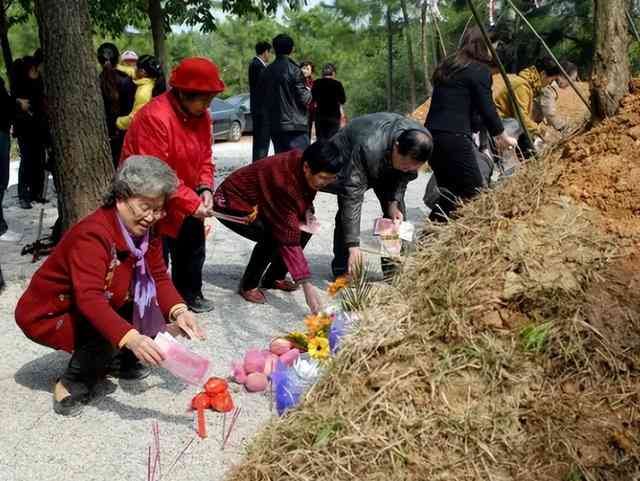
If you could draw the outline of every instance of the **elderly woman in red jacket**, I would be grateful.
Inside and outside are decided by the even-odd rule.
[[[214,179],[214,166],[212,158],[212,123],[208,108],[213,98],[224,89],[217,66],[207,58],[186,58],[173,70],[170,80],[171,90],[155,98],[137,112],[126,135],[120,162],[132,155],[151,155],[165,161],[176,173],[179,180],[179,187],[168,203],[168,217],[159,224],[159,231],[166,236],[171,259],[173,283],[193,312],[206,312],[213,309],[213,305],[202,296],[202,274],[205,258],[204,218],[212,215]]]
[[[165,163],[153,157],[135,156],[130,158],[116,174],[110,191],[105,197],[103,206],[82,220],[68,231],[50,256],[35,274],[17,306],[15,314],[17,323],[29,338],[40,344],[73,353],[65,372],[55,385],[53,405],[56,413],[64,415],[77,415],[92,396],[96,385],[108,374],[125,379],[139,379],[147,376],[150,370],[141,363],[157,366],[164,360],[162,354],[152,338],[161,331],[203,339],[203,334],[169,278],[162,254],[162,243],[152,227],[165,213],[166,199],[174,193],[178,183],[175,174]],[[115,353],[118,362],[112,363]]]

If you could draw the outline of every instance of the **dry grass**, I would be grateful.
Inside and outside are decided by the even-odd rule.
[[[251,446],[245,461],[228,476],[232,481],[283,480],[537,480],[575,481],[640,479],[640,288],[640,258],[631,255],[625,242],[602,228],[601,212],[578,205],[553,184],[563,166],[551,152],[552,162],[535,160],[497,191],[485,193],[463,208],[459,219],[444,226],[432,226],[415,255],[408,258],[393,286],[375,291],[375,301],[365,314],[357,334],[350,339],[325,378],[314,387],[301,407],[269,425]]]

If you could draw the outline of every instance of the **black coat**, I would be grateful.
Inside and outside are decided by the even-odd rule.
[[[307,107],[312,98],[310,89],[306,87],[301,68],[287,56],[281,55],[265,69],[260,78],[258,90],[264,96],[261,102],[261,112],[265,114],[270,127],[270,132],[308,132],[308,116]]]
[[[316,119],[335,119],[339,120],[341,116],[340,106],[346,103],[346,96],[344,88],[341,82],[332,78],[325,77],[315,81],[312,88],[312,95],[313,99],[316,103],[316,109],[315,113]]]
[[[16,111],[16,99],[10,95],[5,86],[4,81],[0,77],[0,131],[6,132],[8,133],[14,120]]]
[[[44,84],[42,78],[32,79],[25,76],[15,86],[14,97],[21,99],[28,99],[30,108],[28,112],[24,112],[20,109],[17,109],[14,125],[14,132],[17,137],[29,139],[35,139],[44,143],[50,143],[50,138],[46,108],[46,103],[44,91]]]
[[[408,182],[417,178],[417,173],[405,173],[394,169],[391,162],[391,154],[395,141],[406,130],[419,130],[429,134],[428,130],[409,118],[394,113],[375,113],[353,119],[349,124],[338,132],[332,139],[341,152],[343,167],[336,182],[325,190],[337,194],[341,197],[342,205],[341,220],[346,248],[359,245],[361,212],[365,192],[369,189],[374,188],[383,194],[383,201],[388,202],[397,201],[402,204]]]
[[[431,104],[425,125],[431,132],[435,130],[456,133],[471,134],[482,126],[486,127],[492,136],[499,135],[504,130],[492,96],[492,82],[491,71],[487,66],[476,63],[471,63],[445,81],[435,84]]]
[[[108,131],[110,138],[114,138],[118,129],[116,125],[117,118],[121,116],[125,116],[129,114],[133,108],[136,90],[136,86],[128,75],[114,68],[116,87],[118,94],[118,101],[115,106],[106,95],[102,92],[105,109],[106,119]],[[100,72],[100,77],[105,76],[104,72]]]
[[[264,96],[259,94],[258,88],[260,77],[266,67],[259,57],[254,57],[249,65],[248,72],[250,95],[250,107],[252,115],[256,115],[260,113],[261,107],[261,98]]]

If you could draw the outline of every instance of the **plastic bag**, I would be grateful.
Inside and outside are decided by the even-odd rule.
[[[195,353],[177,341],[174,337],[167,333],[160,333],[154,338],[165,359],[160,365],[172,373],[172,374],[186,382],[198,386],[202,386],[208,376],[210,365],[210,360]]]

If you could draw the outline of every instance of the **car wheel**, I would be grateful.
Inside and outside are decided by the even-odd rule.
[[[241,139],[242,135],[242,131],[240,122],[236,121],[235,121],[231,124],[228,135],[228,140],[232,142],[237,142]]]

